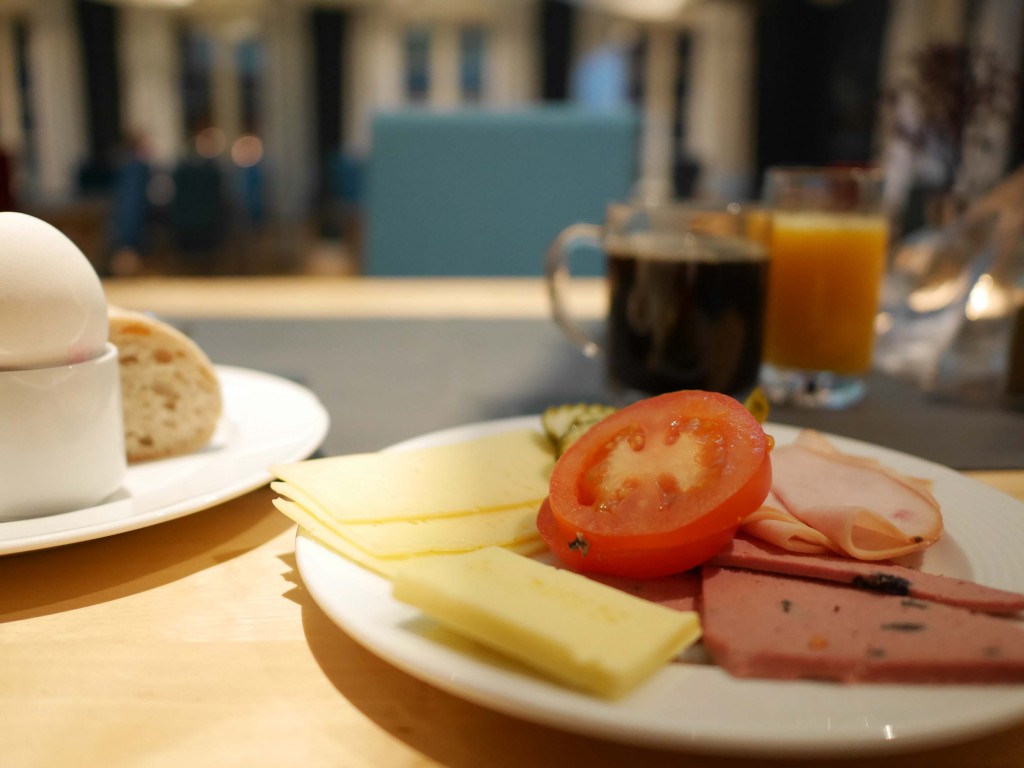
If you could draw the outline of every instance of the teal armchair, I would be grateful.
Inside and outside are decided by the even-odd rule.
[[[462,110],[444,113],[413,108],[379,115],[374,121],[365,200],[368,231],[363,271],[377,276],[541,276],[547,246],[563,227],[578,221],[601,223],[607,203],[629,197],[635,178],[639,121],[633,111],[602,112],[568,107],[541,107],[512,111]],[[574,259],[574,274],[602,275],[603,260],[591,254]]]

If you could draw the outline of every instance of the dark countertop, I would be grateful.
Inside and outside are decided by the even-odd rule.
[[[584,358],[547,319],[409,319],[349,318],[300,319],[168,318],[196,339],[215,362],[267,371],[300,381],[316,393],[330,412],[333,424],[321,450],[325,455],[374,450],[426,432],[473,422],[541,412],[547,405],[581,401],[610,401],[600,363]],[[772,411],[771,421],[843,435],[913,454],[961,470],[1019,469],[1024,463],[1024,411],[994,406],[970,406],[931,399],[900,380],[873,373],[865,401],[846,411],[804,411],[783,407]]]

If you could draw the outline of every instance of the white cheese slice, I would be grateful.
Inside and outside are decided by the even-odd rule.
[[[536,521],[539,504],[534,503],[505,509],[454,516],[409,520],[393,520],[377,522],[345,522],[333,519],[329,511],[315,500],[288,483],[273,482],[271,488],[301,506],[322,524],[370,554],[380,557],[390,557],[429,553],[457,552],[495,545],[499,546],[538,537]]]
[[[279,498],[272,500],[276,508],[292,520],[311,536],[353,562],[386,578],[392,578],[399,567],[415,558],[441,557],[445,555],[427,553],[402,557],[381,557],[371,554],[340,535],[330,526],[323,523],[301,506],[285,499]],[[546,548],[541,538],[537,536],[507,545],[507,550],[525,555],[535,554]]]
[[[536,430],[517,430],[457,443],[407,451],[346,455],[270,467],[274,475],[318,502],[334,519],[348,522],[425,519],[539,504],[546,495],[554,458],[550,443]]]
[[[393,575],[393,597],[422,610],[443,625],[534,668],[571,687],[609,697],[623,696],[699,638],[701,630],[697,613],[671,610],[576,574],[494,547],[461,554],[407,560]]]

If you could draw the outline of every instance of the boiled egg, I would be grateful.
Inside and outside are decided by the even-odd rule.
[[[104,351],[108,336],[107,304],[100,280],[92,265],[77,246],[57,228],[35,217],[17,212],[0,212],[0,370],[21,370],[75,364],[100,356]]]

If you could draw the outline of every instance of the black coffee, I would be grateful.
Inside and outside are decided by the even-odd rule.
[[[608,254],[608,278],[610,289],[608,336],[609,372],[613,386],[654,394],[684,389],[704,389],[742,397],[756,386],[762,357],[762,331],[768,264],[766,257],[751,257],[748,250],[729,258],[676,260],[622,252]]]

